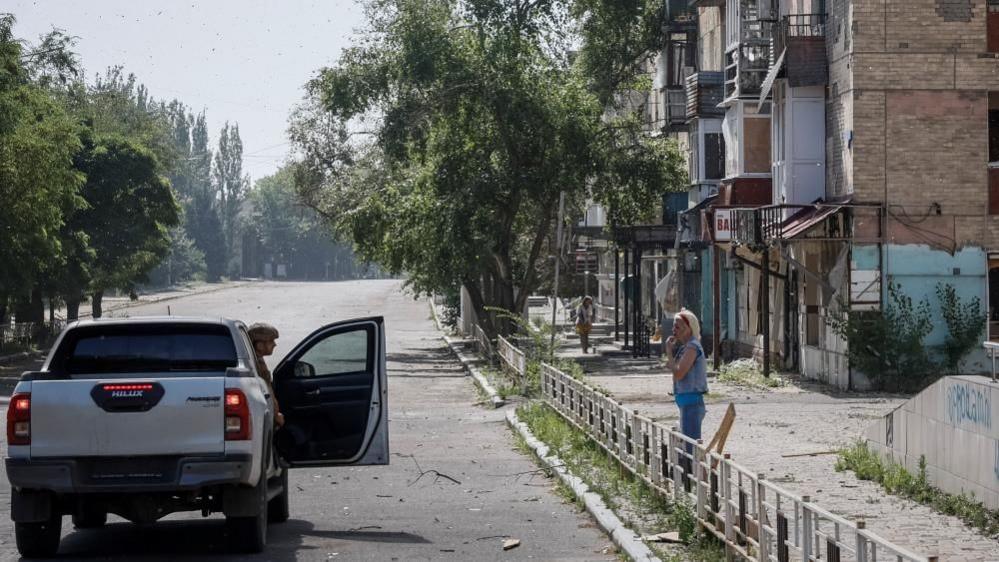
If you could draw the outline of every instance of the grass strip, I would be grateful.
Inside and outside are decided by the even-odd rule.
[[[661,559],[672,562],[686,561],[711,562],[724,560],[724,548],[718,540],[698,531],[692,506],[663,496],[623,468],[593,440],[563,419],[558,413],[542,402],[535,402],[518,407],[517,415],[531,430],[537,438],[547,444],[571,472],[583,480],[627,526],[641,535],[676,530],[687,544],[670,545],[659,543],[646,543]],[[562,492],[571,501],[578,501],[569,489]],[[530,448],[519,439],[519,446],[530,455]]]
[[[858,441],[840,452],[834,469],[841,472],[847,470],[853,471],[858,479],[876,482],[882,485],[888,493],[906,498],[929,507],[941,513],[958,517],[966,524],[978,530],[990,538],[999,538],[999,511],[988,509],[971,494],[953,494],[945,492],[929,484],[926,473],[926,457],[920,457],[918,473],[914,475],[902,465],[882,458],[870,449],[864,441]]]

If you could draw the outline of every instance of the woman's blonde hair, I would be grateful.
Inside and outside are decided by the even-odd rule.
[[[675,315],[684,321],[690,329],[693,337],[700,338],[701,336],[701,329],[699,320],[694,313],[686,309],[682,309]]]

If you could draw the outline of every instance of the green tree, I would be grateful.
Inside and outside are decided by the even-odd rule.
[[[245,197],[249,180],[242,174],[242,156],[243,148],[239,133],[238,124],[231,126],[226,122],[221,132],[212,170],[214,186],[218,202],[219,216],[222,224],[227,262],[227,272],[232,276],[238,275],[239,269],[235,254],[236,242],[239,238],[239,227],[238,220],[240,209]]]
[[[185,202],[186,232],[205,256],[206,268],[206,277],[209,282],[218,282],[226,272],[227,253],[216,193],[211,182],[211,171],[212,153],[210,147],[205,113],[203,111],[194,118],[191,131],[190,170],[190,186]]]
[[[882,311],[850,311],[848,303],[842,302],[825,320],[835,334],[847,342],[847,354],[851,367],[858,369],[871,379],[874,388],[895,391],[899,390],[912,391],[918,390],[939,371],[924,341],[933,328],[929,301],[925,298],[916,303],[904,293],[900,285],[891,282],[888,287],[888,298]]]
[[[0,320],[4,317],[8,298],[25,296],[38,280],[42,271],[61,259],[62,247],[58,234],[64,223],[64,215],[83,203],[76,194],[84,178],[73,166],[73,155],[81,148],[75,125],[70,117],[45,89],[33,83],[24,62],[33,56],[22,51],[22,44],[13,35],[14,16],[0,13],[0,265]]]
[[[187,235],[184,227],[180,226],[169,230],[169,248],[166,255],[159,264],[149,275],[149,281],[152,285],[161,286],[171,286],[176,284],[194,280],[203,280],[206,272],[205,258],[203,253]]]
[[[484,328],[492,332],[509,326],[493,326],[485,307],[521,310],[540,280],[538,272],[553,231],[560,193],[566,193],[570,209],[580,209],[591,198],[609,203],[614,220],[628,222],[652,218],[664,191],[685,189],[686,179],[679,150],[670,142],[646,138],[635,116],[612,117],[578,68],[569,64],[566,38],[573,23],[566,20],[566,3],[556,1],[434,0],[383,0],[368,2],[369,29],[358,46],[345,51],[336,67],[324,69],[308,86],[309,99],[292,118],[291,135],[303,159],[295,172],[300,191],[363,255],[394,273],[406,272],[409,284],[418,292],[453,292],[459,285],[466,287]]]
[[[170,247],[169,229],[179,223],[179,209],[168,181],[158,173],[159,165],[153,152],[133,140],[116,135],[86,135],[84,148],[77,157],[77,168],[85,174],[87,179],[81,193],[87,203],[86,207],[70,216],[70,225],[87,234],[95,255],[91,270],[92,311],[94,317],[102,316],[102,300],[104,292],[109,289],[131,290],[135,284],[145,280],[147,275],[167,254]]]
[[[313,209],[304,204],[295,190],[294,168],[287,165],[274,174],[258,180],[247,196],[252,208],[246,229],[260,241],[260,257],[273,263],[282,263],[289,266],[288,276],[292,278],[315,279],[354,277],[356,273],[353,267],[354,258],[348,248],[344,248],[333,239],[326,224]]]
[[[943,347],[944,366],[951,372],[959,375],[961,362],[972,350],[982,345],[982,337],[987,325],[987,317],[981,305],[981,299],[976,296],[966,300],[962,299],[953,285],[946,283],[937,283],[936,288],[936,293],[940,303],[941,314],[945,321],[948,331]]]

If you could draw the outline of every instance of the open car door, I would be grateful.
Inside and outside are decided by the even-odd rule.
[[[275,445],[281,455],[292,467],[388,464],[387,376],[383,317],[374,317],[344,321],[327,325],[307,337],[287,355],[275,369],[273,385],[280,409],[285,418],[285,424],[275,435]]]

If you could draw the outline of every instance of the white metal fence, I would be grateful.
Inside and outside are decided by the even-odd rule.
[[[808,498],[791,493],[735,462],[730,455],[709,451],[702,441],[693,441],[674,428],[669,428],[625,407],[582,382],[547,364],[541,364],[541,389],[544,400],[569,422],[589,435],[624,467],[660,493],[693,506],[700,527],[724,541],[728,555],[761,562],[818,561],[838,562],[850,560],[860,562],[895,561],[930,562],[936,559],[911,552],[866,530],[863,521],[851,521],[822,509]],[[500,355],[510,366],[524,373],[526,368],[523,354],[501,337],[499,345]]]
[[[502,336],[498,335],[496,348],[503,366],[514,374],[521,387],[522,392],[526,390],[526,355]]]
[[[482,328],[477,324],[473,326],[473,335],[475,343],[476,351],[487,360],[490,365],[494,364],[496,357],[496,352],[492,342]]]

